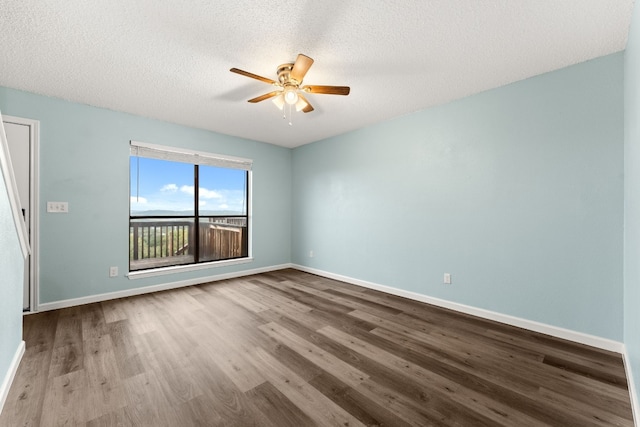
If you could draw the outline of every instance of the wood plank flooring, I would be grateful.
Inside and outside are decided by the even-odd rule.
[[[27,348],[0,418],[0,426],[497,426],[633,426],[632,415],[622,358],[616,354],[297,271],[281,271],[31,315],[24,318],[24,336]]]

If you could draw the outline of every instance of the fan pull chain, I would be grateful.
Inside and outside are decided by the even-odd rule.
[[[289,108],[289,126],[292,126],[292,105],[290,104],[288,104]]]

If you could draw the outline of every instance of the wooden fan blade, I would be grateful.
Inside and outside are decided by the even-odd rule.
[[[261,102],[262,101],[276,96],[282,93],[282,91],[272,91],[272,92],[262,95],[252,99],[248,100],[248,102],[253,103]]]
[[[277,83],[275,81],[255,74],[236,68],[231,68],[230,71],[238,74],[258,80],[265,82],[266,83],[273,84]]]
[[[301,82],[311,66],[315,60],[303,54],[299,54],[290,73],[290,78],[295,80],[299,83]]]
[[[302,86],[301,90],[302,90],[308,93],[322,94],[343,95],[349,95],[350,91],[350,87],[344,86],[330,86],[312,85]]]
[[[301,110],[305,113],[308,113],[315,110],[314,109],[312,105],[311,105],[306,97],[300,93],[299,92],[298,96],[302,101],[306,103],[306,106]]]

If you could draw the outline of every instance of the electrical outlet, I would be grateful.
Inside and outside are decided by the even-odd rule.
[[[118,275],[118,267],[116,266],[111,266],[109,270],[109,277],[117,277]]]
[[[446,284],[451,284],[451,274],[449,273],[444,273],[444,279],[443,283]]]
[[[309,257],[312,258],[314,257],[314,252],[315,251],[311,250],[309,252]]]

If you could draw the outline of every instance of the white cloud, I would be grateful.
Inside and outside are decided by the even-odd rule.
[[[194,187],[195,186],[191,186],[183,185],[180,189],[181,192],[188,194],[193,196],[195,194]]]
[[[178,191],[178,188],[176,184],[167,184],[161,188],[161,191],[166,192],[174,192]]]
[[[207,201],[201,200],[199,202],[199,206],[206,206],[207,203],[205,202]]]
[[[226,203],[222,203],[224,204],[219,205],[219,209],[221,209],[225,210],[229,208],[229,207]]]
[[[130,198],[130,202],[132,205],[141,204],[145,204],[148,202],[146,198],[142,197],[131,196]]]
[[[213,190],[209,190],[203,187],[199,187],[199,194],[200,198],[210,199],[217,198],[221,198],[222,196],[221,194]],[[194,195],[195,191],[194,186],[183,185],[180,189],[180,191],[190,195]]]
[[[206,198],[208,199],[217,198],[221,198],[222,196],[221,194],[213,190],[209,190],[204,188],[199,188],[199,193],[200,197]]]

